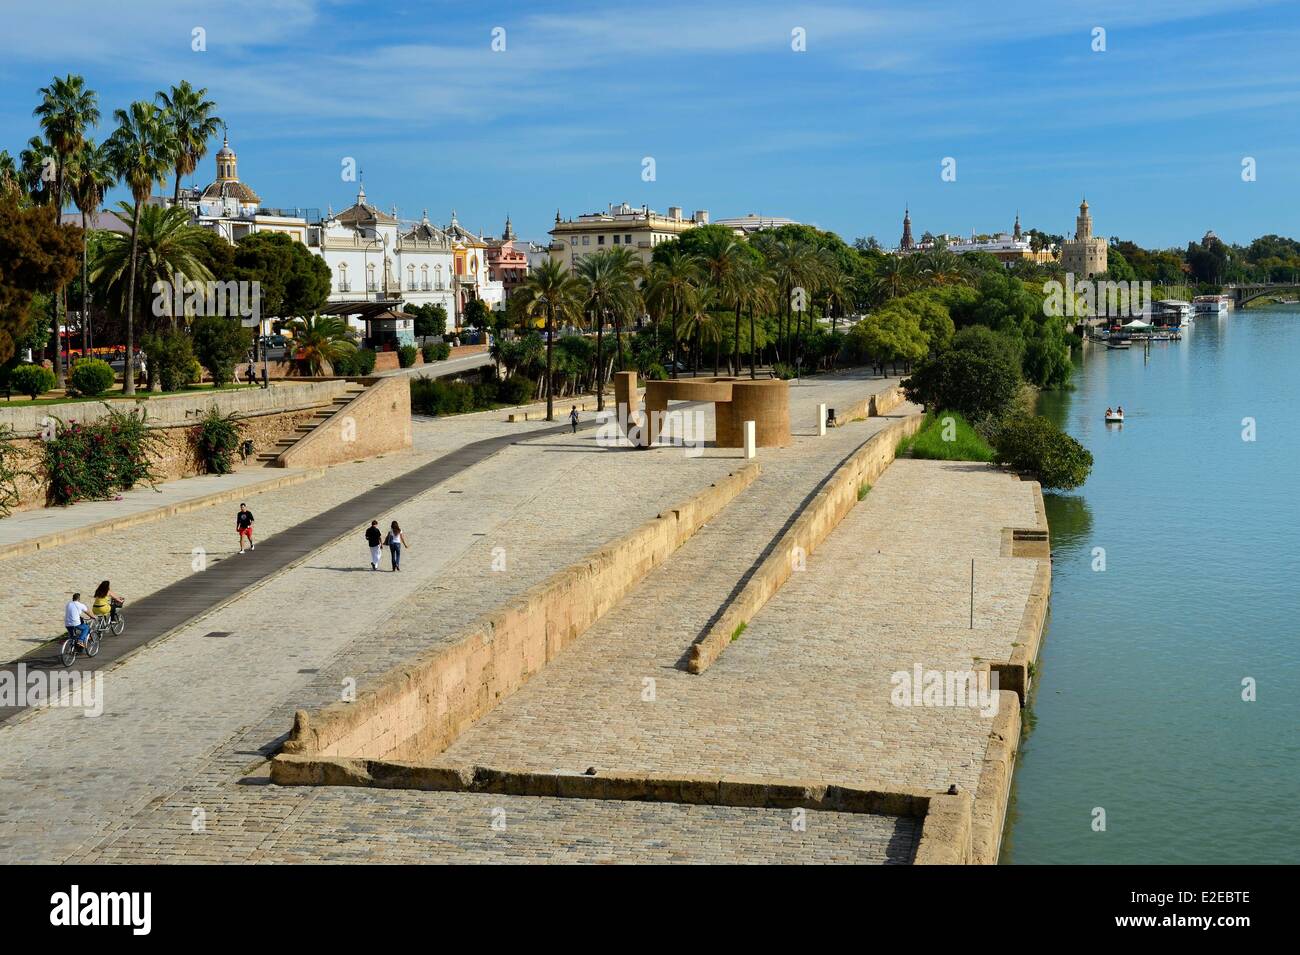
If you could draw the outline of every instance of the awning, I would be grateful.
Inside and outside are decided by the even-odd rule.
[[[318,310],[318,314],[323,315],[355,316],[367,321],[382,317],[386,312],[397,311],[402,307],[402,299],[394,300],[374,301],[340,302],[328,303]]]

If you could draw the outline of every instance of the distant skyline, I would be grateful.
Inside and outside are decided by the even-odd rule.
[[[0,55],[0,146],[16,156],[38,129],[31,112],[52,76],[79,72],[100,95],[101,138],[112,130],[112,111],[185,79],[208,88],[238,154],[240,174],[269,206],[343,209],[354,201],[358,185],[340,178],[344,159],[356,159],[373,205],[446,223],[454,207],[467,228],[498,235],[508,214],[519,237],[544,243],[558,208],[565,219],[615,203],[708,210],[714,219],[753,213],[794,218],[853,238],[874,235],[885,247],[897,244],[906,203],[915,234],[1010,231],[1017,211],[1024,227],[1071,236],[1080,198],[1087,195],[1097,234],[1155,247],[1182,247],[1211,228],[1224,241],[1243,243],[1268,232],[1300,237],[1300,66],[1300,6],[1269,0],[1102,0],[1084,5],[1053,0],[998,2],[763,3],[547,4],[360,3],[349,0],[225,0],[219,5],[181,0],[50,0],[6,7]],[[217,139],[192,179],[201,186],[214,179]],[[944,157],[956,159],[956,182],[940,179]],[[1241,180],[1245,157],[1255,160],[1257,181]],[[206,51],[191,50],[194,28],[205,30]],[[654,159],[655,182],[642,181],[643,158]],[[1105,29],[1105,52],[1093,52],[1095,27]],[[791,49],[794,30],[804,30],[806,51]],[[495,28],[504,28],[505,50],[492,50]]]

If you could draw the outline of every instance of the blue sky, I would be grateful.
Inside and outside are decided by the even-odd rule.
[[[603,2],[595,3],[351,2],[347,0],[119,0],[54,0],[19,4],[10,0],[0,44],[0,144],[15,154],[34,132],[35,91],[57,73],[80,72],[99,93],[104,114],[184,78],[210,90],[240,158],[240,172],[269,205],[344,208],[357,188],[340,177],[344,157],[357,159],[372,203],[445,223],[453,206],[465,226],[497,234],[508,212],[521,236],[544,242],[557,208],[567,217],[617,201],[708,210],[715,218],[752,212],[796,218],[842,234],[897,242],[904,203],[910,204],[916,233],[1008,230],[1018,209],[1024,226],[1071,232],[1080,194],[1090,199],[1097,232],[1155,246],[1182,245],[1211,228],[1231,242],[1271,232],[1300,236],[1300,64],[1300,6],[1294,2],[1191,0],[935,2]],[[957,159],[957,181],[940,181],[943,157]],[[1257,181],[1242,182],[1241,162],[1256,159]],[[206,52],[191,50],[193,28],[206,30]],[[215,176],[210,155],[194,178],[203,185]],[[1106,29],[1106,52],[1092,51],[1094,27]],[[806,30],[806,52],[790,48],[794,28]],[[505,51],[491,50],[493,28],[505,28]],[[655,182],[641,180],[645,156],[655,158]]]

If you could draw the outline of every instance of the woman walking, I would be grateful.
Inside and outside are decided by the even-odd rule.
[[[399,572],[402,550],[404,546],[409,546],[398,522],[394,519],[390,526],[390,530],[386,536],[385,542],[389,547],[392,566],[392,571]]]

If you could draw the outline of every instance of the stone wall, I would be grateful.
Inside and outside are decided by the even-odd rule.
[[[444,750],[462,731],[510,695],[580,635],[757,477],[760,466],[751,463],[539,584],[463,629],[449,645],[432,650],[389,672],[351,703],[335,703],[312,715],[298,710],[291,735],[282,748],[285,754],[400,759]]]
[[[404,376],[365,380],[367,389],[279,456],[275,463],[278,467],[314,467],[366,458],[411,446],[413,438],[410,397],[410,380]]]
[[[869,439],[846,461],[835,470],[754,572],[744,587],[714,624],[692,647],[688,667],[691,673],[701,674],[728,646],[743,623],[747,624],[788,579],[795,564],[796,547],[805,557],[814,551],[857,502],[860,486],[875,480],[893,460],[898,442],[919,430],[924,415],[913,414],[883,429]]]
[[[215,404],[222,413],[237,413],[243,439],[254,441],[255,451],[273,448],[279,441],[294,434],[348,387],[349,381],[338,380],[277,385],[273,388],[175,396],[137,401],[112,400],[108,406],[126,411],[142,408],[148,413],[147,426],[159,437],[150,455],[158,481],[170,481],[205,473],[197,452],[198,420]],[[62,405],[0,408],[0,423],[8,423],[19,436],[13,443],[18,455],[16,465],[29,474],[18,480],[19,500],[13,510],[27,510],[46,506],[48,489],[43,473],[43,445],[39,437],[45,419],[55,414],[63,420],[96,421],[108,415],[105,403],[83,402]],[[250,459],[246,465],[236,458],[236,469],[261,466]],[[409,398],[405,425],[409,431]]]

